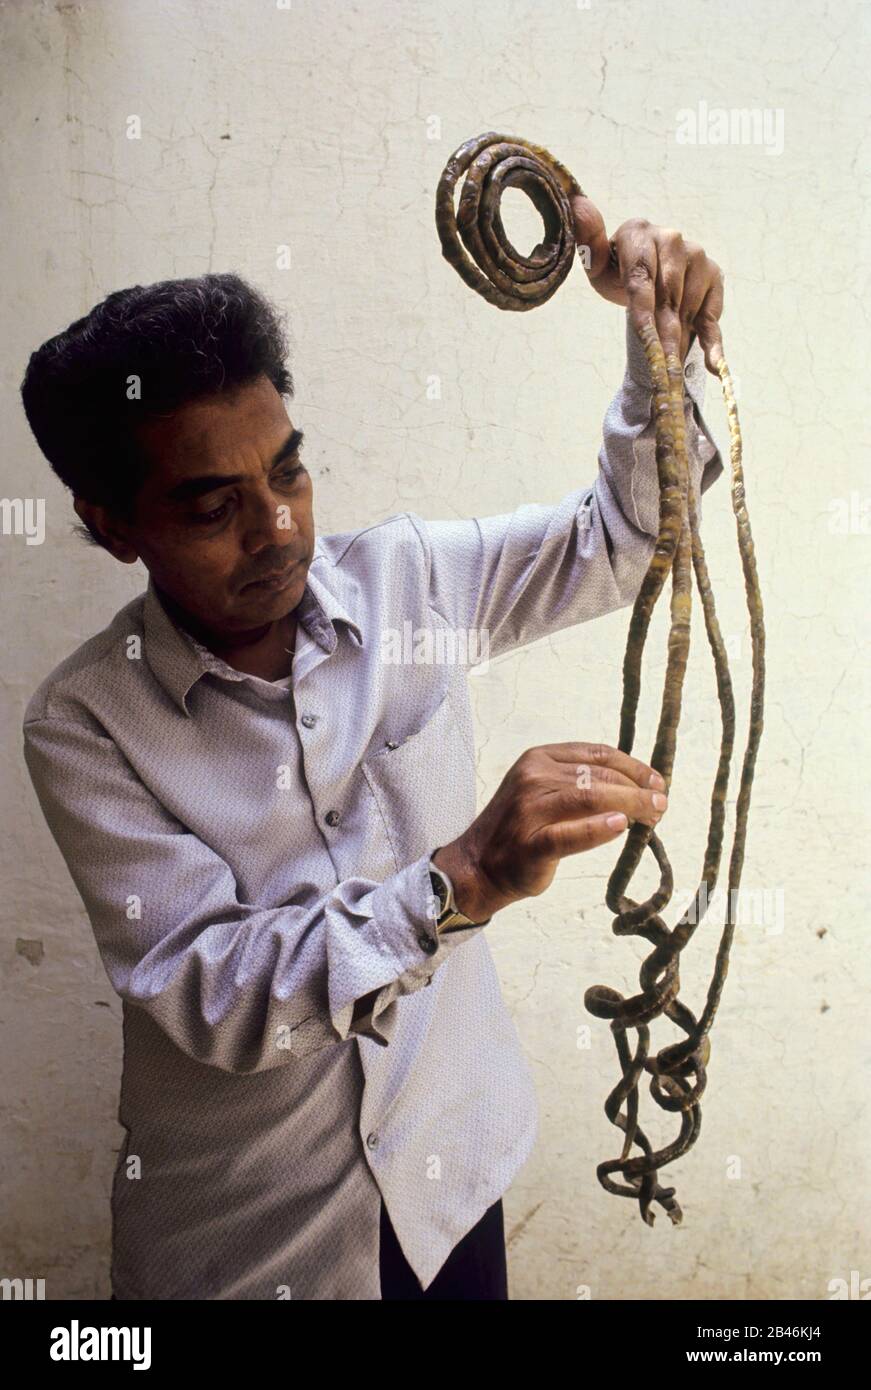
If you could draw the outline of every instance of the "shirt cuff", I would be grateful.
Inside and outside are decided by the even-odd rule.
[[[683,371],[685,392],[684,407],[688,461],[700,495],[706,492],[724,471],[723,457],[702,412],[705,401],[708,374],[701,345],[697,337],[684,360]],[[653,383],[643,346],[626,310],[626,367],[622,391],[622,412],[628,425],[643,424],[642,435],[653,437],[655,429],[653,407]],[[636,485],[640,495],[646,491],[648,495],[643,510],[645,521],[637,523],[648,533],[656,535],[658,531],[659,491],[654,469],[648,480],[649,486],[645,489],[643,480]],[[637,435],[633,447],[637,463],[639,439]]]
[[[392,876],[374,890],[371,896],[371,921],[377,930],[385,951],[385,971],[389,971],[388,961],[392,958],[396,966],[378,993],[369,1011],[355,1022],[353,1032],[367,1036],[386,1046],[395,1024],[397,998],[427,985],[435,971],[455,949],[480,931],[487,922],[439,933],[436,928],[440,902],[432,889],[429,867],[431,855],[427,853]]]
[[[652,394],[654,387],[643,345],[632,323],[628,309],[625,316],[626,332],[626,382]],[[687,393],[701,410],[704,404],[707,370],[700,341],[696,337],[686,356],[683,366],[684,382]]]

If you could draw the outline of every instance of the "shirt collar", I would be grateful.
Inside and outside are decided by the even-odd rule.
[[[149,575],[143,610],[146,659],[155,677],[180,710],[190,718],[191,712],[187,705],[187,694],[203,675],[210,673],[222,679],[236,681],[250,679],[246,674],[233,668],[206,648],[169,616]],[[354,616],[361,608],[359,586],[325,555],[318,537],[308,574],[306,588],[296,611],[298,622],[319,646],[332,655],[338,643],[336,623],[343,622],[358,647],[364,642],[362,628]]]

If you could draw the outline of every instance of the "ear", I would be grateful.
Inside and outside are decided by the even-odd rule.
[[[99,536],[101,544],[121,563],[132,564],[139,558],[138,553],[129,536],[127,527],[104,507],[90,502],[76,495],[74,501],[74,510],[91,533]]]

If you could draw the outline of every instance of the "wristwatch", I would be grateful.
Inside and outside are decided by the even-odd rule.
[[[453,887],[449,876],[430,859],[429,869],[432,889],[438,911],[438,915],[435,923],[438,934],[473,926],[486,925],[491,919],[489,918],[482,922],[474,922],[460,911],[456,904]]]

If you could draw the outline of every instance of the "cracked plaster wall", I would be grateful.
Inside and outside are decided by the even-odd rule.
[[[859,244],[866,235],[866,35],[855,3],[627,3],[295,0],[287,11],[271,3],[34,3],[0,4],[4,64],[2,173],[11,215],[5,236],[2,495],[47,498],[45,544],[3,535],[3,1036],[5,1104],[1,1273],[46,1277],[53,1297],[107,1295],[110,1178],[121,1133],[116,1121],[121,1005],[108,986],[80,902],[42,819],[20,755],[20,712],[41,677],[145,586],[144,570],[121,567],[71,537],[72,506],[32,444],[16,393],[28,352],[115,287],[235,267],[290,311],[298,415],[306,427],[320,530],[347,529],[410,507],[428,517],[484,515],[559,497],[594,478],[602,415],[623,372],[623,314],[591,293],[580,271],[544,310],[502,316],[471,293],[441,259],[433,223],[434,184],[452,148],[477,131],[497,127],[547,145],[571,167],[613,227],[632,214],[675,226],[704,244],[726,270],[725,348],[740,388],[749,499],[768,622],[768,697],[743,882],[762,896],[761,921],[740,926],[717,1026],[699,1145],[668,1172],[686,1214],[682,1229],[643,1227],[634,1205],[603,1194],[594,1165],[619,1151],[601,1104],[617,1078],[610,1032],[583,1012],[582,991],[596,981],[632,990],[639,948],[611,938],[603,897],[614,849],[566,860],[546,896],[500,915],[488,932],[506,995],[537,1078],[543,1119],[537,1149],[506,1198],[513,1298],[608,1298],[823,1298],[831,1278],[871,1275],[867,1239],[868,941],[856,907],[863,904],[867,704],[867,457],[861,444],[868,320],[858,286]],[[527,745],[573,738],[616,740],[627,610],[499,660],[475,686],[482,800]],[[701,863],[717,716],[712,675],[697,618],[674,794],[664,834],[679,885],[689,886]],[[726,479],[707,498],[703,529],[743,720],[749,681],[749,643]],[[784,110],[784,149],[677,144],[675,112],[699,104]],[[683,995],[698,1010],[716,949],[710,922],[683,965]],[[655,621],[638,750],[649,753],[664,652],[664,623]],[[860,519],[845,535],[830,528],[832,498],[855,499]],[[725,444],[725,416],[710,377],[707,417]],[[665,1143],[675,1130],[657,1110],[650,1133]],[[291,246],[291,269],[276,269],[276,246]],[[141,117],[142,139],[127,139],[128,116]],[[441,378],[441,400],[426,399],[430,376]]]

